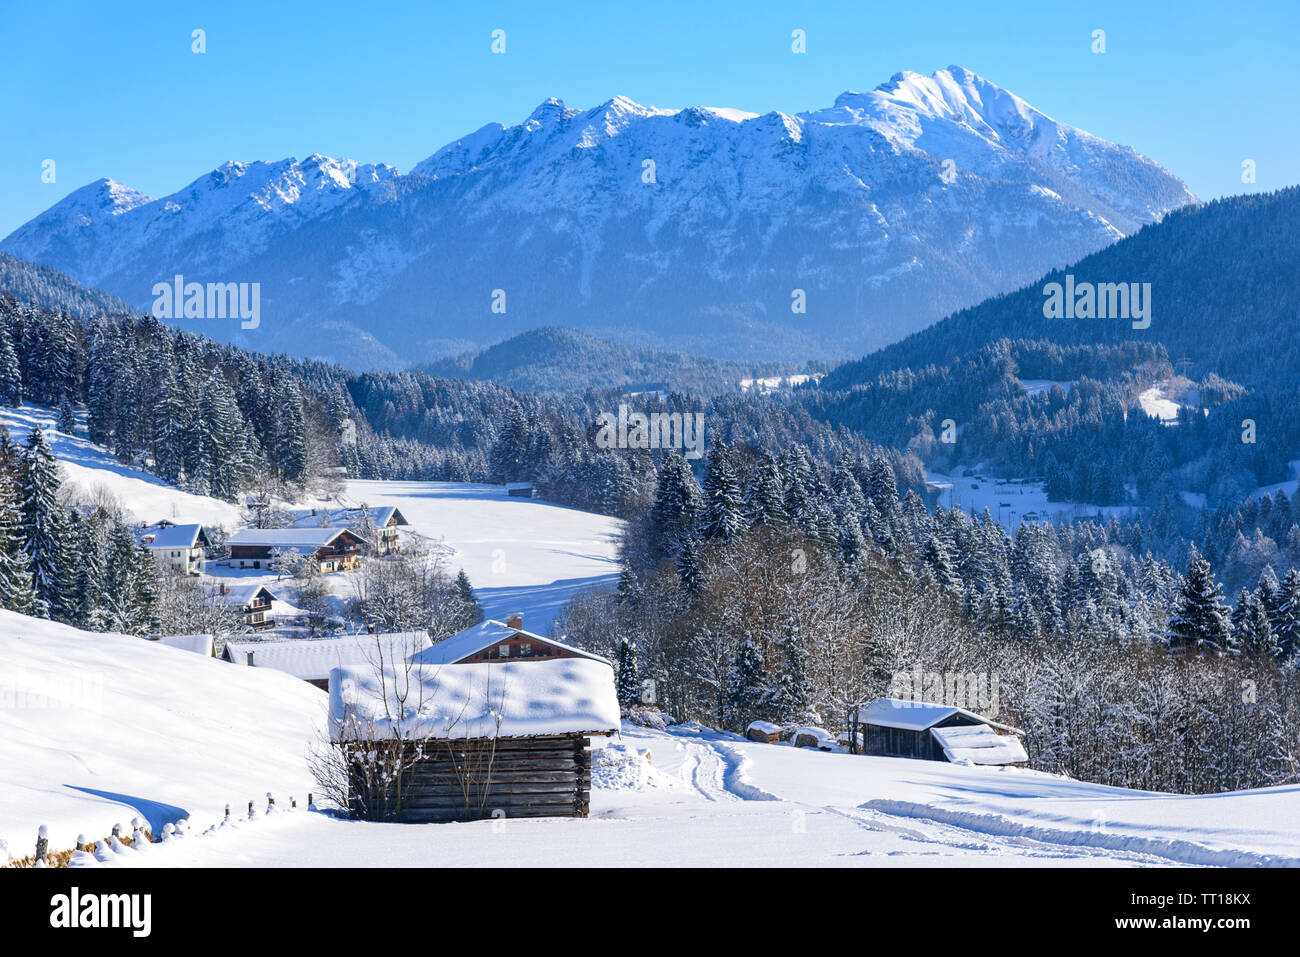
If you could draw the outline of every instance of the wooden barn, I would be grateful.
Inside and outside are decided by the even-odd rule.
[[[508,817],[586,817],[589,811],[591,775],[590,746],[592,736],[618,734],[621,719],[612,670],[606,663],[577,657],[525,662],[425,666],[417,664],[413,671],[381,674],[369,668],[339,668],[331,674],[330,734],[347,760],[349,813],[356,818],[411,823],[443,822]]]
[[[1020,739],[1023,732],[955,706],[881,697],[858,711],[857,718],[863,753],[870,755],[994,765],[1022,764],[1029,760]]]

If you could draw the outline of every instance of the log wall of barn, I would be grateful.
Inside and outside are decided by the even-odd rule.
[[[591,776],[589,736],[550,736],[470,741],[427,740],[419,743],[420,757],[405,763],[400,791],[395,787],[378,802],[386,809],[382,819],[407,823],[462,821],[499,817],[512,818],[562,816],[586,817],[589,812]],[[360,817],[372,817],[354,802],[353,814]]]

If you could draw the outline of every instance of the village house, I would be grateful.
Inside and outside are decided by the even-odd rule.
[[[959,707],[891,698],[879,698],[857,712],[857,720],[863,743],[863,753],[871,755],[990,765],[1024,764],[1028,759],[1020,738],[1024,733]]]
[[[389,669],[404,672],[407,659],[430,647],[431,642],[424,631],[375,634],[346,635],[320,639],[294,638],[241,641],[235,640],[227,641],[223,657],[233,664],[281,671],[306,681],[324,690],[329,690],[330,671],[345,666],[369,670]]]
[[[258,583],[228,582],[219,582],[208,591],[217,602],[239,609],[242,622],[256,632],[274,627],[274,619],[271,614],[272,602],[279,599],[267,587]]]
[[[523,615],[510,615],[505,622],[489,619],[438,642],[419,657],[424,664],[463,664],[508,661],[542,661],[559,658],[583,658],[611,665],[607,659],[556,640],[523,630]]]
[[[326,573],[348,570],[358,567],[361,547],[367,542],[346,528],[315,527],[270,529],[246,528],[238,530],[227,540],[230,549],[229,566],[244,569],[274,569],[282,559],[296,555],[313,557],[320,571]]]
[[[411,823],[460,821],[494,817],[588,816],[590,804],[591,736],[619,733],[620,713],[611,666],[584,656],[424,667],[416,654],[414,671],[378,673],[372,668],[339,668],[330,675],[330,737],[342,753],[348,773],[347,806],[353,817]]]
[[[364,541],[372,544],[372,554],[380,557],[400,553],[399,527],[409,527],[409,523],[399,509],[393,506],[368,507],[360,506],[334,509],[313,508],[296,516],[294,524],[297,528],[326,527],[347,529]]]
[[[199,524],[175,524],[164,520],[152,525],[142,526],[135,529],[135,536],[138,543],[149,549],[159,569],[183,575],[198,575],[211,542],[203,526]]]

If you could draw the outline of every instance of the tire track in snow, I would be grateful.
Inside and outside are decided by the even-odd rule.
[[[988,833],[949,823],[927,813],[914,816],[896,816],[865,804],[862,808],[846,809],[828,806],[821,809],[850,821],[864,830],[875,833],[893,833],[903,840],[934,846],[939,856],[952,856],[962,852],[973,852],[1001,857],[1045,858],[1075,860],[1101,860],[1137,866],[1169,866],[1170,860],[1141,852],[1101,849],[1088,846],[1073,846],[1016,835]],[[918,804],[917,809],[928,812],[937,810]]]
[[[1037,849],[1043,852],[1053,848],[1055,856],[1109,858],[1118,861],[1161,866],[1173,864],[1201,866],[1252,867],[1300,867],[1299,859],[1232,848],[1219,849],[1175,838],[1147,837],[1110,830],[1063,829],[1023,823],[998,814],[959,810],[893,800],[873,800],[859,807],[860,812],[903,819],[922,827],[932,825],[941,830],[962,832],[989,840],[995,845],[1013,850]]]
[[[687,749],[680,775],[699,795],[712,802],[747,800],[773,801],[781,799],[755,785],[748,778],[749,759],[738,751],[720,743],[689,740],[682,742]]]

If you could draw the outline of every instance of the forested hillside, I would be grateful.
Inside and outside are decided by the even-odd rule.
[[[893,370],[948,364],[1001,338],[1051,341],[1063,345],[1133,341],[1162,345],[1171,360],[1189,359],[1185,373],[1195,380],[1213,374],[1264,390],[1284,383],[1300,374],[1300,342],[1290,333],[1300,313],[1300,291],[1293,279],[1300,271],[1300,186],[1271,193],[1236,196],[1170,212],[1161,222],[1143,227],[1139,232],[1015,292],[993,297],[840,369],[828,382],[830,389],[868,381]],[[1133,329],[1130,319],[1050,319],[1044,318],[1045,284],[1063,281],[1068,272],[1079,283],[1151,283],[1152,312],[1149,329]]]
[[[33,303],[47,309],[62,310],[77,318],[82,318],[101,313],[127,313],[133,311],[125,302],[104,292],[83,286],[57,270],[47,266],[36,265],[0,252],[0,292],[6,292],[20,301]]]
[[[605,340],[574,329],[549,327],[521,333],[486,349],[425,365],[423,370],[437,376],[489,381],[531,391],[581,393],[587,390],[670,390],[705,396],[737,390],[740,380],[746,377],[788,375],[804,370],[798,363],[729,361],[663,350],[634,348]]]

